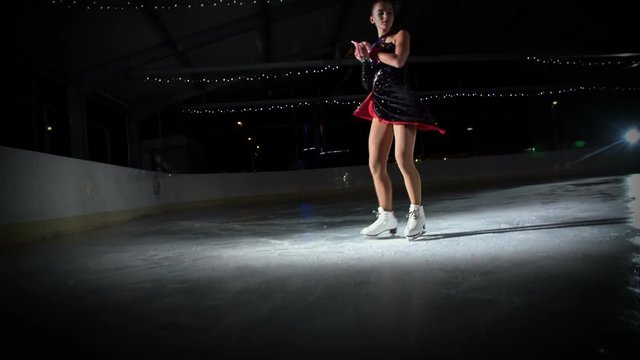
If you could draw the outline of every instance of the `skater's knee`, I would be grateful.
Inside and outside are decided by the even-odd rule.
[[[414,172],[417,171],[414,163],[410,158],[408,159],[404,157],[398,157],[396,160],[399,168],[402,173],[405,174],[409,174]]]
[[[371,160],[369,163],[369,168],[371,172],[374,176],[386,173],[386,167],[387,169],[386,162],[384,162],[375,160]]]

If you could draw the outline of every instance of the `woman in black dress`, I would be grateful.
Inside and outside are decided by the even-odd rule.
[[[405,65],[410,52],[410,34],[405,30],[392,30],[394,19],[394,7],[389,1],[374,1],[369,21],[377,27],[378,39],[373,45],[366,42],[352,42],[355,47],[355,57],[362,62],[362,80],[364,88],[371,92],[353,115],[371,121],[368,145],[369,151],[369,163],[379,204],[376,222],[360,231],[363,235],[376,236],[388,230],[391,234],[396,234],[398,223],[393,213],[392,200],[392,185],[387,170],[387,163],[391,146],[395,137],[395,158],[400,168],[411,203],[405,233],[407,239],[412,240],[424,233],[426,221],[421,196],[421,180],[413,158],[417,130],[435,130],[444,135],[445,131],[437,127],[429,111],[410,90],[407,82]]]

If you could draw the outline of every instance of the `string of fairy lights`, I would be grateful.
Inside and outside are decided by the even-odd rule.
[[[478,90],[472,91],[446,92],[419,96],[420,101],[429,101],[462,98],[520,98],[536,96],[555,96],[579,92],[598,91],[631,92],[635,92],[640,91],[640,87],[617,87],[595,86],[579,86],[561,89],[547,90],[519,91],[482,91]],[[287,103],[269,104],[250,106],[234,106],[222,107],[202,108],[199,106],[196,108],[185,108],[181,109],[182,113],[199,115],[247,113],[282,111],[296,109],[318,105],[353,106],[359,105],[363,99],[323,99],[315,100],[305,99]]]
[[[593,67],[596,66],[608,66],[625,65],[636,66],[640,65],[640,60],[637,59],[629,61],[617,60],[600,60],[566,59],[555,58],[553,57],[543,58],[535,56],[530,56],[526,59],[537,64],[553,65],[572,66],[570,65],[589,66]]]
[[[191,9],[207,7],[217,7],[248,6],[262,4],[283,3],[285,0],[156,0],[153,5],[149,4],[145,5],[145,1],[141,0],[51,0],[51,4],[62,8],[71,9],[96,10],[108,11],[119,10],[137,10],[148,9],[161,10],[184,9]]]
[[[340,62],[319,68],[309,67],[303,70],[294,70],[277,73],[278,69],[253,75],[238,75],[220,78],[219,75],[205,75],[189,76],[185,75],[171,76],[163,75],[145,76],[144,81],[164,84],[180,82],[187,83],[215,84],[222,83],[231,83],[239,81],[255,81],[269,79],[296,78],[317,74],[322,74],[330,71],[335,72],[339,70],[348,68],[359,65],[357,63],[341,61]],[[569,60],[551,57],[545,58],[530,56],[525,60],[536,65],[569,66],[576,67],[602,67],[623,66],[636,67],[640,65],[640,60],[637,56],[630,59],[620,60],[587,60],[579,59]]]
[[[297,109],[322,104],[326,105],[347,106],[358,105],[362,99],[334,99],[322,99],[282,100],[277,103],[248,106],[231,104],[221,105],[212,104],[210,108],[185,108],[181,111],[188,114],[225,114],[280,111]],[[434,93],[419,97],[421,101],[433,101],[460,98],[515,98],[537,96],[549,96],[565,94],[583,91],[638,91],[640,88],[632,87],[577,86],[563,89],[524,91],[503,90],[497,91],[483,91],[479,90],[471,91],[444,92]],[[295,78],[324,73],[330,71],[336,71],[346,67],[354,67],[352,63],[328,65],[318,69],[309,68],[304,70],[297,70],[280,73],[265,72],[255,75],[241,75],[221,78],[199,77],[200,78],[177,76],[173,77],[147,76],[144,81],[163,83],[177,82],[214,84],[219,83],[229,83],[239,81],[256,81],[264,79]],[[536,64],[582,66],[625,65],[637,66],[638,61],[584,61],[562,60],[555,58],[526,57],[526,60]]]
[[[149,76],[145,77],[144,81],[148,82],[169,83],[176,82],[208,84],[227,83],[242,81],[253,81],[269,79],[277,79],[293,77],[299,77],[308,75],[321,74],[330,71],[335,71],[341,68],[340,66],[332,65],[328,65],[318,69],[309,69],[293,71],[289,71],[281,73],[271,73],[265,72],[254,75],[242,75],[220,78],[220,79],[205,77],[200,77],[196,78],[184,76],[167,77],[153,76],[155,77]]]

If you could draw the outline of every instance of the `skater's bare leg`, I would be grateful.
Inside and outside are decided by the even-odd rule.
[[[388,211],[392,211],[392,186],[390,178],[387,171],[387,163],[389,154],[393,140],[393,126],[383,123],[373,118],[371,126],[368,143],[369,151],[369,166],[373,179],[379,206]]]
[[[416,126],[406,125],[394,125],[395,143],[395,157],[404,179],[405,186],[412,205],[422,205],[421,180],[420,176],[415,166],[414,159],[414,149],[417,129]]]

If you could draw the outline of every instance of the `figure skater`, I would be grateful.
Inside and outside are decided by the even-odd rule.
[[[409,240],[414,240],[424,233],[426,220],[422,204],[421,179],[414,163],[413,155],[417,131],[435,130],[444,135],[445,131],[438,127],[426,106],[422,105],[408,85],[405,65],[410,51],[410,35],[406,30],[394,29],[394,7],[390,1],[374,1],[371,10],[370,21],[377,29],[378,39],[373,43],[352,41],[355,47],[354,55],[362,64],[362,82],[365,89],[371,92],[352,115],[371,121],[371,126],[368,142],[369,164],[379,205],[376,221],[362,230],[361,235],[376,236],[387,231],[392,235],[396,234],[398,223],[393,211],[392,200],[392,185],[387,170],[387,163],[392,143],[395,137],[395,158],[402,174],[409,198],[411,202],[404,236]]]

